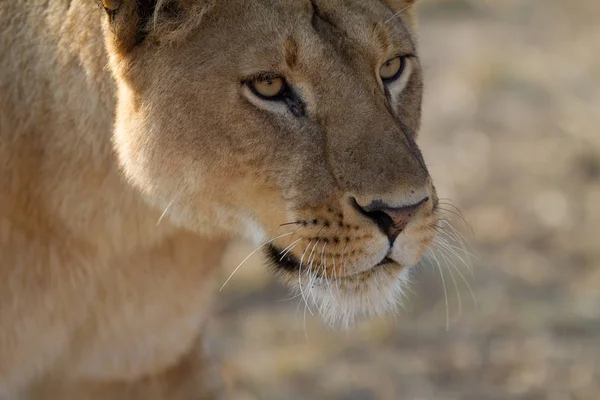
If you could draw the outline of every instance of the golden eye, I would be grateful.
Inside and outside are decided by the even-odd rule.
[[[401,74],[404,67],[405,61],[404,57],[399,56],[388,60],[380,67],[379,75],[383,81],[389,81],[398,78]]]
[[[284,78],[276,77],[256,80],[251,83],[251,86],[258,95],[264,98],[273,98],[281,94],[285,87],[285,83]]]

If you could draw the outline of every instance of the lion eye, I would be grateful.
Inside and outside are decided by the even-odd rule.
[[[250,85],[254,92],[261,97],[268,99],[274,98],[278,96],[282,93],[285,88],[285,82],[283,78],[277,77],[273,77],[252,81]]]
[[[401,75],[404,68],[405,61],[405,57],[400,56],[387,60],[380,68],[379,73],[382,81],[391,81],[397,79]]]

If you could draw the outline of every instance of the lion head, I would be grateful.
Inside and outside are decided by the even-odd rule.
[[[416,140],[419,128],[422,91],[422,72],[415,42],[409,0],[213,0],[131,1],[103,0],[108,16],[104,23],[105,40],[118,90],[114,143],[123,171],[133,185],[139,188],[148,202],[164,211],[175,223],[202,233],[245,236],[267,242],[263,246],[275,272],[312,302],[328,321],[348,323],[357,315],[380,313],[396,305],[408,268],[417,262],[435,237],[437,196]]]

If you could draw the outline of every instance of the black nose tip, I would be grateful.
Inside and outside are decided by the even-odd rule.
[[[388,238],[391,245],[402,231],[422,206],[430,200],[428,196],[415,203],[400,207],[391,207],[380,201],[374,201],[370,204],[364,207],[357,203],[354,198],[352,199],[355,206],[358,211],[372,220]]]

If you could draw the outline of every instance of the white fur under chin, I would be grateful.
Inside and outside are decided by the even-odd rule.
[[[347,279],[342,279],[336,282],[329,278],[302,276],[302,290],[296,285],[297,290],[307,303],[309,310],[318,312],[326,323],[333,327],[341,327],[349,330],[359,319],[374,317],[380,317],[395,312],[402,303],[405,297],[405,290],[410,282],[411,268],[387,267],[383,266],[373,271],[373,275],[364,282],[359,279],[355,281]]]

